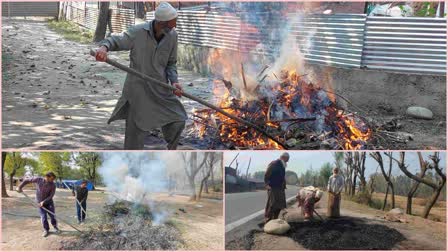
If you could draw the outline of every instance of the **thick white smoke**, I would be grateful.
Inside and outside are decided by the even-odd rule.
[[[128,153],[103,153],[103,163],[99,170],[107,189],[111,194],[110,201],[120,200],[124,200],[139,204],[145,204],[150,207],[154,224],[159,224],[164,222],[170,211],[162,206],[158,205],[154,199],[154,193],[168,192],[168,182],[167,171],[165,162],[161,160],[153,153],[139,153],[132,152]]]

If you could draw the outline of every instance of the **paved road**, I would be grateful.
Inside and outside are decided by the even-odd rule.
[[[226,218],[225,216],[226,225],[232,223],[252,214],[264,209],[265,207],[267,197],[266,195],[266,191],[259,191],[255,192],[233,193],[225,195],[225,208]],[[286,193],[286,198],[294,197],[297,193],[299,187],[288,186]]]

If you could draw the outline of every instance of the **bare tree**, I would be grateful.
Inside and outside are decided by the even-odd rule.
[[[352,193],[353,183],[353,158],[352,160],[353,154],[354,153],[348,152],[346,153],[345,154],[345,158],[344,160],[346,164],[346,175],[345,192],[352,196],[354,195],[354,189]]]
[[[354,155],[354,167],[356,174],[355,179],[357,175],[357,177],[359,177],[360,182],[359,187],[359,191],[365,191],[367,183],[366,181],[365,174],[365,168],[366,170],[365,164],[366,156],[366,152],[355,152]],[[356,185],[356,180],[355,183]]]
[[[248,173],[250,166],[251,162],[251,158],[250,157],[249,161],[246,171],[246,177],[245,175],[247,181],[248,178]]]
[[[2,185],[2,194],[1,192],[2,198],[6,198],[10,196],[9,195],[8,196],[5,183],[4,166],[5,168],[6,154],[7,154],[6,152],[2,152],[2,183],[1,181]]]
[[[219,162],[220,157],[219,159],[220,154],[215,152],[209,152],[208,155],[206,162],[206,170],[207,172],[203,179],[202,178],[201,183],[197,200],[200,200],[202,196],[202,190],[206,185],[207,181],[211,174],[212,170],[213,170],[216,163]]]
[[[395,199],[394,188],[393,184],[391,180],[392,162],[390,158],[389,169],[388,173],[386,173],[382,156],[380,152],[373,152],[375,153],[370,153],[370,156],[375,159],[378,163],[381,170],[382,174],[385,179],[387,183],[387,186],[385,196],[383,203],[382,210],[384,211],[386,207],[387,203],[387,199],[389,191],[389,187],[390,188],[392,196],[391,195],[392,201],[392,208],[395,208]],[[391,158],[393,153],[389,153]],[[386,155],[388,155],[387,152]]]
[[[185,153],[182,153],[182,157],[184,162],[184,168],[187,176],[191,191],[192,191],[191,200],[196,200],[196,185],[195,180],[196,176],[198,173],[204,166],[207,160],[207,158],[210,153],[208,152],[204,152],[204,156],[203,159],[199,165],[198,164],[198,153],[196,152],[192,152],[190,153],[190,157],[188,157],[188,153],[183,152]]]
[[[407,202],[406,213],[410,215],[412,214],[412,202],[414,195],[419,187],[419,186],[421,183],[419,181],[415,180],[413,180],[413,184],[407,196]],[[428,170],[429,166],[429,163],[424,160],[421,153],[419,152],[418,154],[420,166],[420,173],[419,173],[416,175],[420,178],[424,178],[427,170]]]
[[[445,185],[446,181],[446,174],[443,173],[443,168],[439,167],[440,160],[439,153],[435,152],[434,154],[429,157],[433,163],[429,165],[429,169],[434,169],[438,176],[437,183],[429,179],[412,174],[407,168],[404,161],[405,159],[405,152],[400,152],[400,158],[399,160],[395,158],[390,155],[396,162],[398,166],[405,174],[407,176],[412,179],[424,184],[432,188],[433,189],[433,193],[426,203],[425,208],[421,217],[428,218],[431,208],[433,207]],[[390,154],[385,154],[388,155]]]
[[[374,195],[373,194],[375,190],[375,184],[376,176],[371,176],[369,183],[370,183],[370,195]],[[379,167],[378,165],[374,174],[376,175],[378,171],[378,167]]]
[[[102,2],[100,2],[100,7],[98,19],[96,28],[94,36],[94,42],[98,42],[104,39],[106,34],[107,26],[109,18],[109,10],[110,2],[106,1]]]

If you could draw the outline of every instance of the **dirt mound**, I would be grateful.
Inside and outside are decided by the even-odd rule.
[[[317,221],[313,222],[295,223],[291,223],[291,230],[287,235],[303,246],[308,249],[317,250],[349,250],[353,249],[362,250],[369,250],[373,249],[380,250],[387,250],[391,249],[398,243],[406,239],[398,230],[379,224],[368,224],[361,219],[347,218],[341,218],[339,219],[329,219],[324,222]]]

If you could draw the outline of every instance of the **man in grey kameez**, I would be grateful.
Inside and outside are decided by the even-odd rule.
[[[100,42],[100,47],[96,53],[96,59],[101,62],[106,60],[108,51],[115,51],[130,50],[130,67],[151,77],[164,82],[169,83],[179,89],[173,92],[154,83],[147,82],[131,74],[127,75],[122,94],[108,123],[117,120],[126,120],[126,125],[124,149],[143,149],[145,136],[147,132],[156,128],[161,128],[164,137],[168,144],[168,149],[176,149],[187,118],[186,112],[182,104],[176,96],[181,96],[182,90],[178,81],[177,66],[177,46],[178,40],[176,31],[172,28],[176,27],[177,11],[169,4],[162,1],[155,11],[155,20],[137,25],[118,35],[111,36]]]

